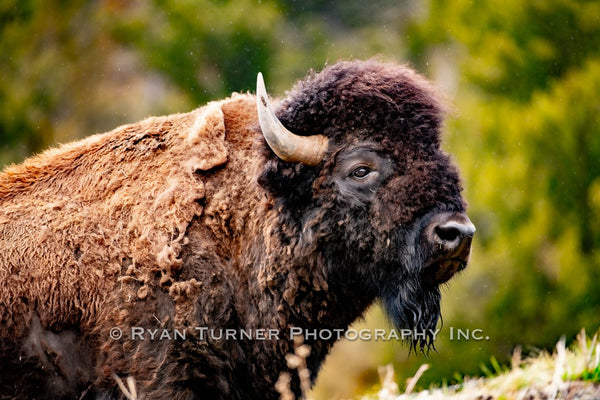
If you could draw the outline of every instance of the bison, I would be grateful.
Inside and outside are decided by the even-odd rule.
[[[344,330],[379,298],[395,327],[430,333],[412,337],[412,347],[427,351],[440,315],[440,286],[467,265],[474,228],[466,214],[459,174],[448,155],[440,149],[440,132],[445,106],[429,83],[409,67],[373,60],[340,62],[306,77],[271,108],[260,74],[256,96],[238,93],[185,114],[155,117],[46,151],[0,173],[0,397],[22,399],[47,398],[110,399],[124,398],[119,386],[128,376],[134,379],[139,399],[276,399],[274,384],[286,366],[285,355],[293,351],[292,329]],[[312,351],[306,361],[314,377],[335,340],[307,338]],[[292,389],[298,393],[298,381],[292,380]]]

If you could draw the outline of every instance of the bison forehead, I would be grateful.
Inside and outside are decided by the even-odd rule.
[[[444,105],[435,89],[422,77],[408,67],[370,60],[342,62],[326,68],[320,73],[311,75],[304,80],[297,83],[280,105],[277,114],[284,125],[294,132],[301,135],[325,134],[331,138],[348,141],[348,134],[368,135],[373,139],[388,137],[396,141],[407,142],[419,141],[439,145],[438,130],[443,117]]]

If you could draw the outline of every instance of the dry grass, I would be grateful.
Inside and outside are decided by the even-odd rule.
[[[303,398],[307,400],[311,400],[308,396],[311,387],[310,372],[307,367],[306,360],[310,354],[310,346],[304,344],[301,336],[298,336],[294,338],[295,340],[295,349],[293,354],[287,354],[286,357],[287,367],[297,372],[300,382],[300,387],[303,394]],[[295,396],[290,388],[292,378],[291,374],[287,372],[282,372],[275,386],[276,391],[280,394],[280,400],[295,400]]]
[[[600,345],[595,334],[591,340],[587,338],[583,330],[578,337],[573,349],[566,349],[564,338],[559,341],[553,354],[543,353],[534,358],[522,360],[521,351],[518,347],[513,354],[511,368],[495,377],[481,379],[465,378],[462,384],[443,388],[432,389],[413,394],[414,385],[424,371],[421,367],[415,377],[408,380],[404,394],[399,395],[397,386],[393,379],[393,370],[390,366],[382,379],[382,388],[376,396],[364,396],[362,400],[433,400],[449,399],[460,400],[509,400],[600,399]]]
[[[127,400],[139,400],[137,393],[136,385],[134,377],[128,376],[126,379],[127,387],[120,377],[114,374],[113,373],[113,378],[116,382],[118,384],[119,388]]]

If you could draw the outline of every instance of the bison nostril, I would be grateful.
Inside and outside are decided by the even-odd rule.
[[[438,242],[451,245],[455,244],[457,245],[464,240],[463,239],[472,237],[475,232],[475,227],[468,219],[462,223],[456,220],[451,220],[439,225],[434,228],[435,235]]]
[[[436,235],[443,241],[448,242],[452,242],[458,238],[461,234],[460,230],[459,230],[454,227],[436,227],[435,230]]]

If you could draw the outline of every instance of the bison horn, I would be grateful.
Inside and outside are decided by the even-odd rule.
[[[274,153],[282,160],[292,162],[298,162],[313,166],[319,164],[324,157],[328,147],[328,138],[322,135],[304,136],[296,135],[283,126],[272,110],[268,97],[263,79],[262,74],[258,72],[257,81],[257,103],[258,115],[261,129],[267,143]]]

